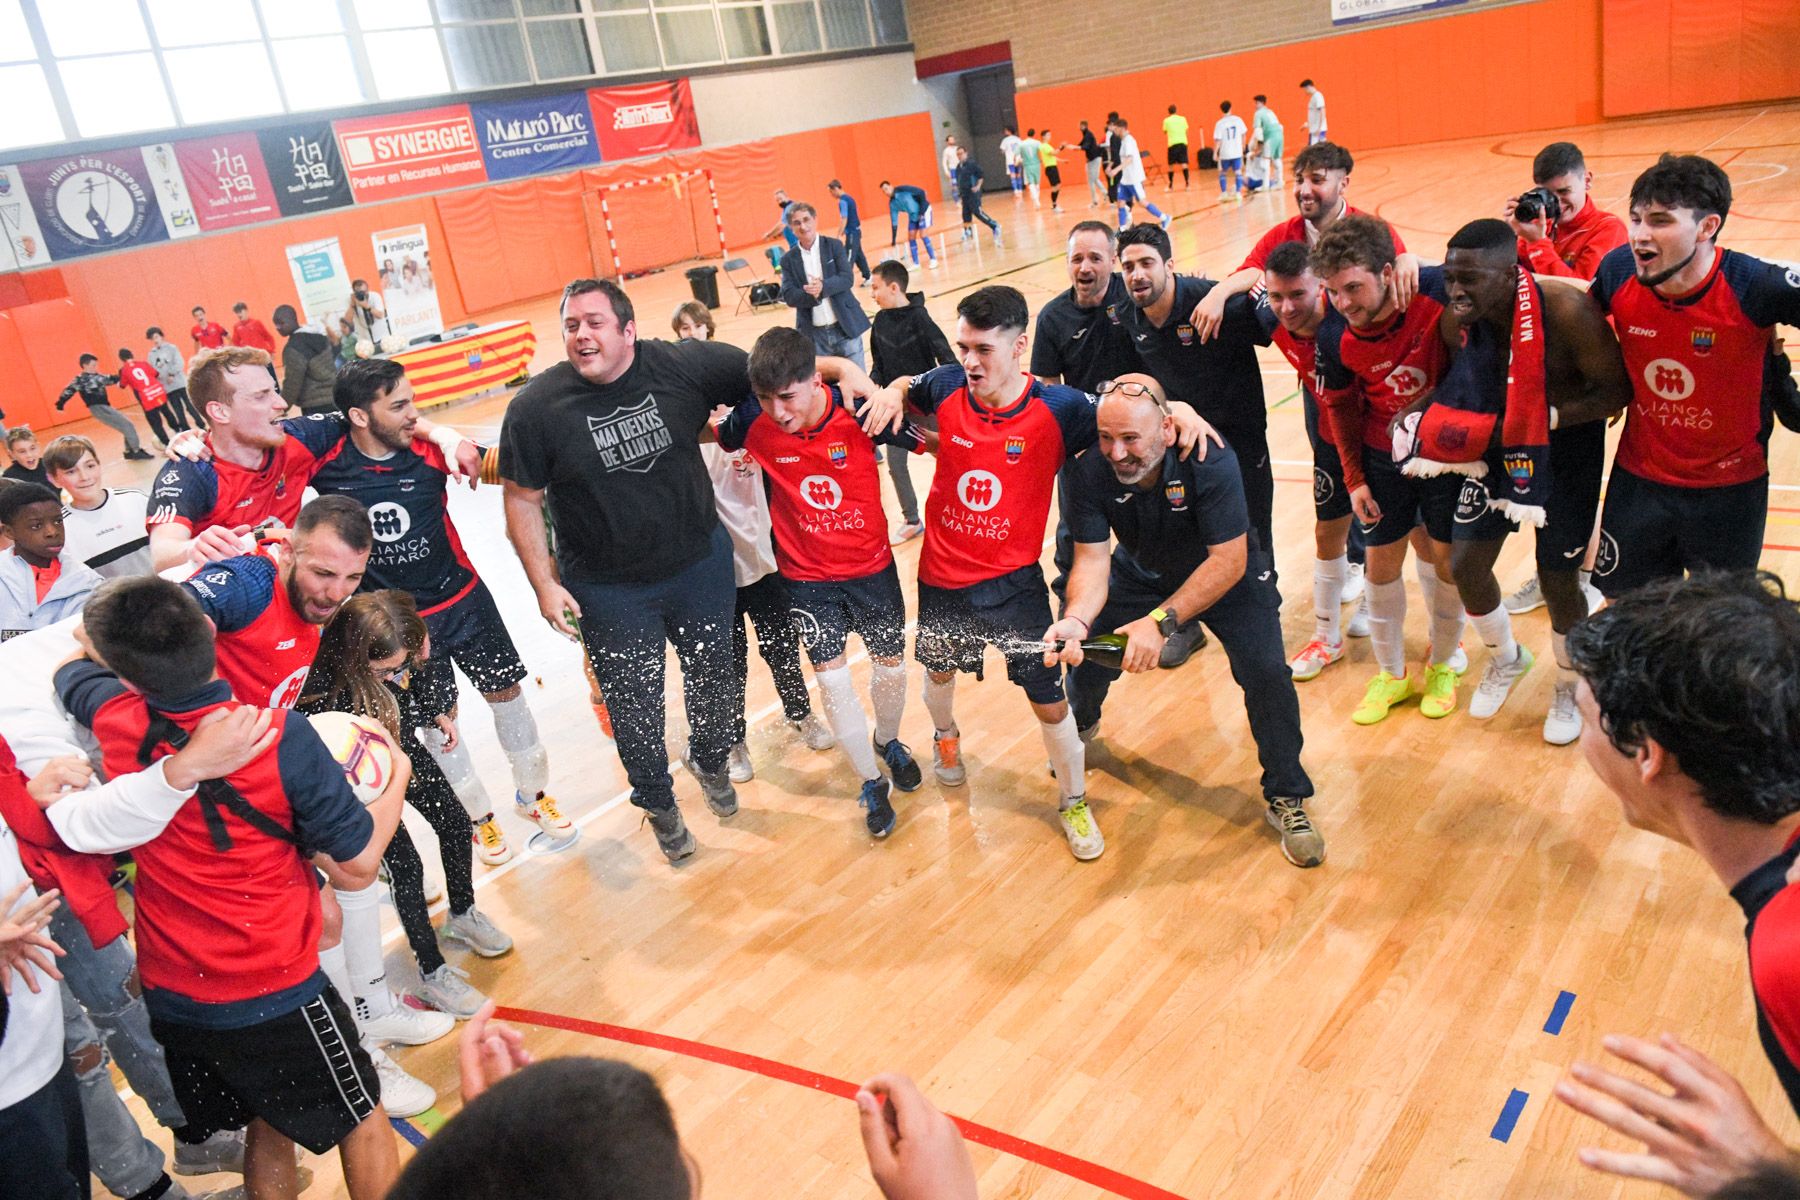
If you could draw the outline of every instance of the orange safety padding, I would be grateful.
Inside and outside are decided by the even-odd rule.
[[[507,302],[513,298],[511,283],[494,218],[491,187],[448,193],[435,197],[435,205],[446,241],[445,256],[457,262],[459,293],[464,307],[470,311],[482,311]]]
[[[1603,91],[1605,115],[1611,117],[1790,98],[1800,94],[1800,56],[1792,51],[1800,35],[1800,5],[1791,0],[1710,0],[1703,4],[1674,0],[1603,0]]]
[[[65,298],[13,307],[0,312],[0,371],[8,383],[0,407],[4,408],[8,426],[27,424],[40,431],[83,419],[87,414],[85,404],[73,399],[61,414],[53,407],[57,396],[79,371],[79,356],[92,352],[101,358],[103,371],[115,358],[105,347],[89,317],[73,299]],[[116,403],[125,404],[124,396],[115,396]]]

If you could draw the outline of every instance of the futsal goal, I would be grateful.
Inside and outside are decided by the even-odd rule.
[[[591,257],[600,273],[622,278],[684,261],[725,255],[726,246],[716,187],[710,168],[671,171],[654,177],[592,188],[582,195]]]

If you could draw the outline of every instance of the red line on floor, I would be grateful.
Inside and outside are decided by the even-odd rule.
[[[500,1020],[550,1027],[691,1057],[853,1100],[858,1089],[856,1084],[784,1063],[712,1045],[658,1033],[538,1011],[502,1007],[495,1014]],[[1183,1200],[1179,1195],[1072,1155],[960,1118],[951,1117],[968,1140],[1048,1168],[1130,1200]]]
[[[1800,552],[1800,546],[1795,546],[1776,544],[1764,544],[1763,550],[1788,551],[1793,551]]]

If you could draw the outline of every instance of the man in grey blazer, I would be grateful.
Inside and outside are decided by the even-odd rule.
[[[853,292],[854,273],[843,242],[818,234],[816,210],[809,204],[797,201],[789,207],[788,222],[798,244],[781,258],[782,300],[797,311],[796,328],[810,337],[819,355],[843,357],[866,369],[862,337],[871,325]]]

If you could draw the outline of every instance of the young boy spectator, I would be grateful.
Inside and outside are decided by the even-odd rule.
[[[62,436],[52,442],[42,457],[53,487],[61,489],[69,499],[63,509],[67,554],[108,578],[152,573],[153,565],[146,523],[148,495],[135,489],[109,489],[103,485],[101,468],[93,442],[83,436]]]
[[[7,431],[5,436],[6,448],[13,462],[1,473],[7,479],[23,482],[36,483],[47,487],[52,486],[41,461],[42,451],[33,431],[27,426],[19,426]]]
[[[320,1154],[337,1146],[352,1200],[383,1197],[397,1175],[397,1155],[372,1064],[359,1044],[351,1014],[319,968],[319,871],[340,888],[355,890],[373,885],[380,858],[397,826],[411,764],[400,754],[387,789],[365,808],[309,724],[283,711],[272,714],[279,732],[271,749],[180,803],[159,833],[136,847],[139,970],[153,1033],[163,1047],[181,1108],[193,1132],[248,1126],[244,1178],[250,1196],[294,1195],[294,1143]],[[212,628],[194,598],[171,581],[152,576],[108,582],[82,615],[93,652],[57,671],[56,687],[65,711],[95,732],[110,776],[134,772],[173,753],[211,712],[239,707],[217,672]]]
[[[118,351],[120,365],[119,376],[122,385],[136,397],[160,445],[166,450],[171,439],[169,428],[179,433],[190,428],[182,411],[170,404],[158,371],[150,363],[137,359],[130,349],[122,348]]]
[[[0,526],[14,545],[0,553],[0,642],[26,631],[46,626],[80,610],[102,578],[78,559],[64,555],[65,535],[61,500],[52,489],[32,483],[18,483],[0,493]]]
[[[98,373],[99,359],[91,354],[83,354],[79,360],[79,373],[61,393],[55,405],[58,412],[62,411],[70,400],[79,394],[94,418],[119,433],[126,444],[125,458],[129,460],[150,460],[153,456],[142,449],[138,435],[130,420],[112,406],[107,388],[120,384],[120,376]]]
[[[178,348],[166,340],[163,330],[155,325],[145,331],[151,345],[147,359],[157,371],[172,410],[184,416],[198,429],[204,431],[209,425],[188,396],[185,360]]]
[[[870,341],[873,358],[872,378],[882,386],[957,360],[941,328],[925,307],[924,292],[907,292],[910,277],[906,266],[894,259],[876,265],[870,289],[878,308],[873,320]],[[887,466],[902,511],[903,523],[891,539],[896,545],[921,535],[924,529],[909,469],[909,450],[893,444],[887,450]],[[935,418],[915,413],[911,418],[925,428],[935,428]]]

